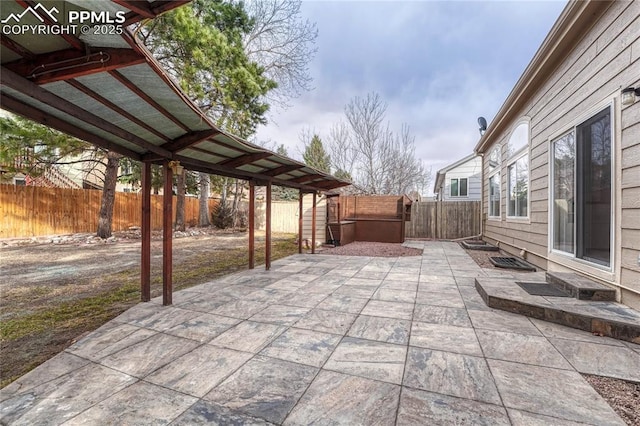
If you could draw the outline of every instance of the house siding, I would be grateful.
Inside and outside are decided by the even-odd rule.
[[[467,201],[480,200],[482,191],[481,184],[481,180],[482,162],[481,157],[477,156],[472,159],[446,172],[444,182],[443,195],[442,199],[445,201]],[[456,178],[468,178],[468,196],[464,197],[451,197],[451,180]]]
[[[640,101],[628,107],[620,106],[620,89],[628,86],[639,87],[638,72],[640,68],[640,2],[612,2],[579,41],[550,76],[528,100],[518,114],[503,131],[495,136],[484,152],[489,153],[497,143],[501,144],[501,219],[488,219],[489,167],[486,161],[483,167],[483,201],[484,233],[488,241],[499,242],[502,249],[516,255],[524,248],[527,260],[540,267],[551,270],[576,270],[599,280],[619,287],[622,302],[640,308],[640,269],[638,265],[640,250]],[[549,253],[549,150],[550,142],[609,105],[612,105],[614,180],[614,262],[609,272]],[[507,171],[506,144],[512,131],[522,118],[530,118],[529,173],[529,217],[525,220],[506,218]]]

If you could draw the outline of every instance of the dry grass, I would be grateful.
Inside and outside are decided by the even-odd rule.
[[[0,350],[2,354],[0,365],[1,376],[0,387],[3,387],[63,350],[75,341],[79,336],[94,330],[140,301],[140,270],[136,267],[117,273],[81,279],[76,282],[50,289],[46,284],[30,289],[29,293],[18,291],[3,295],[2,321],[0,325]],[[173,277],[174,291],[200,284],[248,267],[248,253],[246,249],[216,250],[209,253],[199,253],[179,261],[174,260]],[[272,242],[272,261],[298,252],[293,236]],[[160,296],[162,287],[161,270],[152,270],[152,297]],[[256,247],[256,264],[264,264],[264,247]]]

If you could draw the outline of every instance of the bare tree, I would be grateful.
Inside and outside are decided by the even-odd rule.
[[[299,96],[301,92],[310,90],[312,78],[309,73],[308,64],[313,58],[317,50],[315,44],[318,34],[316,24],[302,18],[300,9],[301,5],[301,0],[255,0],[244,3],[245,10],[254,21],[253,29],[244,37],[245,51],[248,57],[263,67],[268,78],[277,82],[278,87],[265,95],[270,102],[282,106],[287,106],[288,99]]]
[[[429,182],[431,173],[415,155],[415,138],[411,134],[408,126],[404,125],[399,134],[392,133],[385,119],[387,106],[378,94],[372,93],[363,98],[357,97],[351,100],[345,108],[346,122],[339,122],[331,128],[328,144],[332,165],[341,176],[350,179],[368,194],[403,194],[413,190],[423,192]]]

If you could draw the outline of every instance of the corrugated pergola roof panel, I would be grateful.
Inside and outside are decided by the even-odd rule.
[[[215,152],[223,157],[228,158],[237,157],[240,153],[236,150],[225,147],[224,146],[216,145],[215,141],[211,140],[213,141],[208,141],[202,142],[194,146],[205,151]]]
[[[102,96],[106,99],[117,104],[126,111],[132,114],[158,131],[163,134],[169,139],[174,139],[183,135],[185,131],[163,115],[158,113],[153,108],[149,108],[149,104],[133,92],[110,75],[106,74],[95,74],[76,78],[76,80]]]
[[[137,86],[141,90],[174,115],[179,121],[192,130],[206,130],[212,128],[208,122],[204,121],[202,116],[197,113],[185,103],[183,98],[173,91],[150,67],[144,64],[119,69],[118,71]]]
[[[57,82],[43,85],[47,90],[85,110],[91,111],[95,114],[119,127],[139,136],[156,145],[162,144],[162,139],[136,124],[94,99],[64,82]]]
[[[268,158],[256,161],[251,164],[256,165],[264,169],[273,169],[277,167],[282,165],[281,159],[280,162],[272,161],[273,157],[268,157]]]
[[[71,46],[61,37],[43,37],[39,38],[27,32],[21,32],[15,35],[12,30],[12,34],[7,36],[20,45],[26,48],[31,52],[35,54],[39,54],[66,49]],[[1,9],[2,19],[12,14],[19,14],[24,12],[24,8],[16,2],[1,0]],[[27,12],[16,25],[37,25],[42,23],[33,15]],[[62,12],[64,8],[64,2],[54,2],[52,5],[58,8]],[[4,55],[1,61],[5,62]],[[13,24],[11,21],[9,25]]]
[[[186,157],[192,158],[196,160],[207,161],[216,164],[224,160],[224,158],[217,156],[213,154],[208,154],[198,151],[188,149],[181,152],[181,155],[184,155]]]
[[[3,92],[21,101],[26,105],[32,106],[48,114],[52,117],[58,118],[66,122],[71,124],[80,129],[87,131],[113,143],[117,144],[135,152],[141,153],[145,152],[140,147],[114,135],[113,134],[100,129],[50,106],[44,104],[19,92],[9,88],[3,88]],[[89,140],[88,142],[93,142]]]
[[[36,34],[4,35],[2,42],[2,107],[8,110],[46,124],[77,137],[143,161],[180,160],[186,168],[250,180],[291,186],[306,191],[331,189],[348,183],[221,131],[186,96],[130,31],[126,30],[121,36],[97,34]],[[114,3],[106,0],[66,1],[46,2],[46,7],[56,6],[64,20],[70,10],[111,11],[125,11],[127,24],[154,17],[187,2],[183,0]],[[30,2],[2,1],[3,19],[11,13],[24,14],[24,23],[41,24],[26,10]],[[50,20],[43,25],[54,25]]]

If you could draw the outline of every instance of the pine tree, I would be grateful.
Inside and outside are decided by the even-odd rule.
[[[305,143],[305,149],[303,155],[303,159],[306,164],[322,172],[330,173],[330,157],[326,152],[320,138],[317,134],[313,134],[311,140],[307,143]]]

